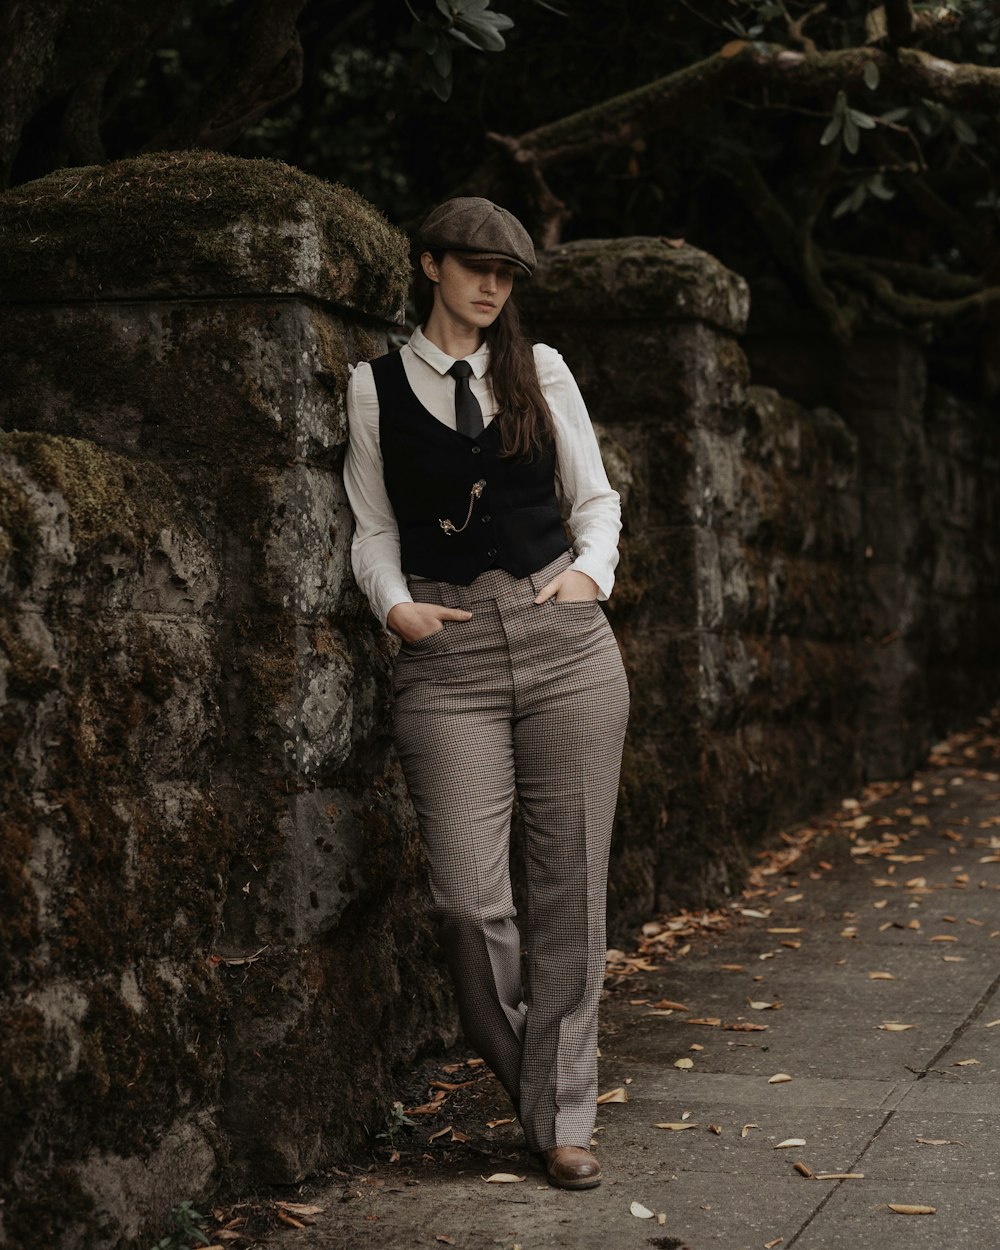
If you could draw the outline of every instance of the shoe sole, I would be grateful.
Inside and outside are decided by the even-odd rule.
[[[577,1180],[566,1180],[558,1179],[546,1173],[549,1183],[556,1187],[572,1190],[578,1190],[594,1188],[601,1184],[602,1178],[601,1174]]]

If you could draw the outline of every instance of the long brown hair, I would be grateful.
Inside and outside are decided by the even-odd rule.
[[[494,420],[499,422],[501,438],[501,455],[522,460],[531,459],[549,446],[554,438],[553,419],[539,382],[530,341],[521,328],[519,313],[512,294],[496,319],[483,333],[490,350],[488,376],[497,407]],[[425,324],[433,309],[435,284],[426,276],[418,258],[415,268],[413,299],[419,324]],[[425,248],[439,266],[445,254],[444,250]]]

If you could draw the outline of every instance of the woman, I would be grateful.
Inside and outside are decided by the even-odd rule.
[[[619,496],[608,484],[593,429],[574,379],[558,352],[523,337],[511,295],[515,272],[535,268],[532,241],[517,218],[488,200],[465,197],[444,202],[423,222],[416,295],[423,322],[403,349],[354,369],[348,393],[350,436],[344,479],[357,526],[351,554],[355,576],[378,618],[401,639],[394,675],[394,738],[428,853],[433,909],[454,980],[464,1033],[504,1084],[520,1119],[528,1148],[542,1154],[552,1184],[587,1189],[601,1182],[600,1166],[589,1150],[596,1109],[597,1010],[604,968],[607,862],[630,698],[618,645],[598,601],[611,594],[621,525]],[[527,982],[523,989],[508,863],[510,818],[516,789],[525,828]],[[561,518],[557,489],[570,505],[571,550]]]

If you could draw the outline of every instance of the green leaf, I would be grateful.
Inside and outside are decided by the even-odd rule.
[[[952,126],[955,133],[961,142],[971,146],[978,143],[978,137],[975,131],[965,118],[957,115],[952,117]]]
[[[875,128],[877,123],[873,117],[861,111],[852,108],[848,111],[851,118],[856,125],[861,128],[870,130]]]
[[[453,82],[452,76],[444,77],[436,73],[432,65],[428,64],[424,78],[425,82],[442,102],[447,102],[452,92]]]
[[[431,56],[438,46],[440,35],[439,29],[426,22],[416,22],[412,29],[412,37],[417,47]]]
[[[873,60],[866,63],[864,70],[864,81],[866,86],[873,91],[878,87],[880,80],[880,73],[878,65]]]
[[[821,145],[826,146],[834,142],[840,133],[844,122],[844,114],[840,113],[835,113],[826,127],[820,140]]]
[[[869,179],[867,183],[868,191],[880,200],[887,201],[895,198],[896,192],[885,183],[884,176],[880,173]]]
[[[835,220],[849,212],[858,211],[864,204],[867,192],[863,182],[856,187],[851,193],[839,202],[832,212],[832,216]]]
[[[463,16],[457,19],[456,23],[474,44],[486,51],[502,51],[506,46],[505,41],[496,29],[490,24],[481,20],[477,17],[469,18]]]
[[[477,51],[482,50],[480,45],[475,42],[455,26],[453,26],[446,32],[448,36],[465,45]]]
[[[860,146],[860,133],[851,111],[848,111],[845,115],[843,129],[843,138],[844,144],[848,152],[852,154],[857,154]]]
[[[881,115],[881,119],[885,122],[890,123],[895,123],[901,121],[909,115],[911,109],[907,106],[893,109],[886,112]]]
[[[443,39],[432,53],[432,63],[435,71],[443,78],[448,78],[452,68],[452,53],[450,45]]]

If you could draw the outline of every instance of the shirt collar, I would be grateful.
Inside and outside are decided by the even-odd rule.
[[[416,327],[407,344],[415,354],[443,376],[447,373],[456,358],[450,357],[429,340],[422,332],[422,327]],[[476,378],[481,379],[486,373],[489,363],[489,345],[484,341],[480,348],[465,358],[469,363]]]

